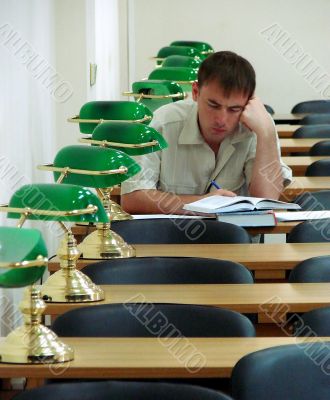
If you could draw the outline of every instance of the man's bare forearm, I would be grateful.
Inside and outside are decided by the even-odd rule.
[[[205,196],[195,195],[177,195],[172,193],[159,191],[160,190],[139,190],[122,195],[121,206],[128,212],[135,214],[177,214],[186,213],[183,209],[184,204],[198,200]]]
[[[236,195],[232,192],[220,189],[216,191],[202,195],[178,195],[173,193],[158,191],[160,190],[139,190],[122,195],[121,200],[121,204],[124,210],[132,214],[192,214],[182,209],[185,204],[196,201],[208,196],[216,194],[228,196],[234,196]]]
[[[256,154],[249,191],[252,196],[259,197],[266,197],[274,199],[278,199],[283,189],[283,177],[281,164],[277,148],[276,133],[271,132],[267,135],[258,137],[258,141],[257,145]]]

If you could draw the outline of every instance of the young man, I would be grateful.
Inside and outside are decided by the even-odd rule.
[[[135,159],[142,167],[142,172],[122,184],[122,207],[130,213],[180,213],[184,204],[215,194],[231,196],[244,195],[277,199],[286,184],[290,182],[292,175],[290,169],[281,162],[279,142],[273,121],[260,100],[254,95],[255,87],[255,71],[248,61],[234,53],[227,51],[212,54],[201,64],[198,74],[198,82],[193,83],[192,92],[193,101],[179,101],[162,107],[155,111],[151,126],[163,134],[169,145],[166,150]],[[209,184],[214,180],[221,189],[216,189]]]

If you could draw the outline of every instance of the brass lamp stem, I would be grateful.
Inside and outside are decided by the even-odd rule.
[[[76,268],[76,263],[82,252],[77,248],[77,243],[70,229],[61,223],[62,228],[66,230],[65,235],[60,244],[57,254],[60,260],[61,269],[54,274],[50,276],[42,287],[43,298],[49,302],[82,302],[99,301],[104,299],[104,294],[103,290],[93,283],[89,278]]]
[[[113,209],[116,204],[110,199],[112,187],[107,187],[109,188],[96,189],[101,200],[106,213],[109,219],[109,223],[101,223],[97,224],[97,230],[86,237],[79,247],[82,252],[82,258],[101,259],[124,258],[135,257],[135,250],[132,246],[127,244],[120,236],[111,230],[111,221],[113,217]],[[125,216],[123,220],[128,218]]]

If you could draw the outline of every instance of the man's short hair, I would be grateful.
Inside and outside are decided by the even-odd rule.
[[[208,56],[201,64],[198,73],[198,82],[199,88],[212,81],[216,81],[224,92],[225,96],[229,96],[233,92],[240,92],[246,95],[250,98],[254,92],[256,84],[256,79],[255,72],[251,64],[247,60],[233,52],[229,51],[219,51]]]

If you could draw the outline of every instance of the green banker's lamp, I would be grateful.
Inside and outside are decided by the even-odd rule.
[[[214,51],[213,47],[209,44],[207,42],[184,40],[177,40],[179,41],[174,41],[169,45],[172,46],[186,46],[195,48],[202,56],[202,59],[205,59],[208,55],[213,53]]]
[[[184,67],[198,69],[202,61],[200,58],[180,55],[171,55],[167,57],[166,57],[161,65],[161,67]]]
[[[91,138],[80,139],[80,142],[106,147],[116,148],[130,156],[138,156],[158,151],[167,148],[167,142],[161,134],[152,127],[142,124],[126,124],[115,122],[106,122],[96,127],[92,134]]]
[[[192,90],[192,83],[197,80],[198,69],[191,68],[185,67],[162,67],[154,69],[149,75],[148,78],[150,80],[156,79],[173,81],[177,83],[181,86],[184,91],[191,92]]]
[[[138,122],[148,124],[152,118],[152,112],[142,104],[128,101],[91,101],[83,105],[80,110],[79,115],[68,119],[69,122],[79,123],[80,131],[82,133],[92,134],[93,131],[97,125],[106,121],[113,121],[134,123]]]
[[[79,247],[82,252],[83,258],[125,258],[135,256],[135,249],[129,245],[118,235],[110,230],[111,211],[110,202],[110,194],[113,186],[117,185],[136,174],[141,169],[137,163],[130,157],[126,154],[116,149],[93,146],[75,145],[62,148],[57,154],[53,164],[37,167],[40,169],[54,172],[54,178],[59,183],[81,185],[94,188],[97,190],[99,196],[102,200],[103,206],[108,216],[108,220],[97,225],[97,230],[88,235]]]
[[[115,121],[125,123],[142,123],[149,124],[152,118],[152,113],[144,104],[130,101],[92,101],[83,105],[80,110],[79,116],[69,118],[69,122],[79,122],[80,132],[83,133],[91,134],[97,125],[109,121]],[[110,199],[112,213],[111,214],[114,221],[131,219],[131,217],[128,213],[124,212],[118,204],[111,200]]]
[[[23,186],[14,193],[10,200],[9,205],[0,207],[0,211],[6,211],[8,218],[19,219],[18,227],[22,226],[26,219],[32,220],[55,221],[60,225],[65,234],[57,253],[60,260],[61,269],[50,276],[42,287],[41,291],[46,301],[61,302],[83,302],[98,301],[104,299],[104,293],[99,287],[93,284],[91,280],[80,271],[76,270],[76,262],[81,253],[77,247],[76,241],[71,231],[63,222],[108,223],[108,217],[98,197],[86,188],[75,185],[45,184],[31,184]],[[51,226],[54,230],[56,225]]]
[[[186,94],[184,92],[182,88],[178,83],[167,80],[143,80],[132,83],[132,92],[124,92],[123,95],[127,96],[131,96],[135,98],[136,102],[142,103],[153,112],[154,111],[161,106],[178,100],[182,100],[186,98]]]
[[[203,58],[202,54],[195,48],[190,46],[176,46],[172,45],[170,46],[166,46],[161,48],[158,52],[156,57],[152,57],[156,60],[157,65],[160,65],[166,57],[173,55],[179,55],[193,57],[199,58]]]
[[[72,360],[74,354],[72,349],[60,341],[56,335],[49,329],[41,324],[41,317],[46,307],[41,297],[39,288],[35,284],[43,275],[47,262],[47,250],[40,232],[35,229],[25,229],[6,227],[0,227],[0,287],[9,288],[29,286],[25,298],[20,304],[20,308],[24,316],[24,325],[19,327],[9,334],[0,346],[0,361],[6,363],[48,363],[63,362]]]

